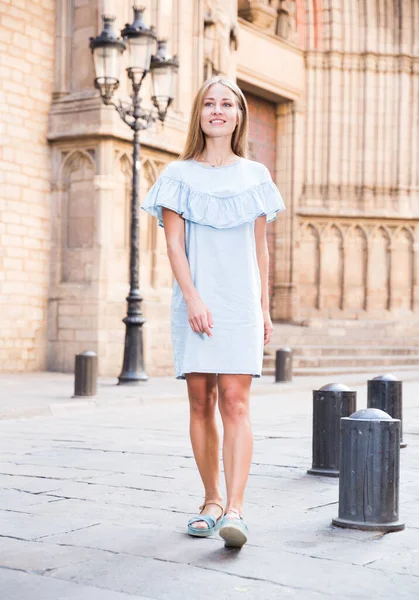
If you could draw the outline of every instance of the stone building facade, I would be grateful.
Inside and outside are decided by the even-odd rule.
[[[142,134],[141,195],[145,194],[166,164],[177,157],[183,146],[193,94],[203,79],[217,73],[236,79],[246,94],[251,114],[250,157],[265,162],[282,192],[288,209],[270,227],[272,314],[275,321],[295,323],[312,319],[396,320],[408,323],[418,319],[419,117],[419,3],[415,0],[369,2],[333,0],[145,0],[147,22],[155,24],[160,37],[168,37],[171,52],[179,55],[180,67],[175,100],[163,128],[157,125]],[[121,369],[128,276],[130,190],[131,182],[131,133],[111,106],[103,106],[93,85],[94,71],[87,40],[101,31],[101,13],[115,13],[118,29],[132,20],[132,0],[0,0],[0,132],[2,136],[0,171],[0,370],[73,370],[74,354],[90,348],[98,353],[101,374],[117,375]],[[170,309],[172,277],[165,251],[164,233],[148,214],[141,212],[140,280],[146,324],[144,330],[146,369],[149,375],[171,374]],[[126,97],[128,85],[124,74],[118,94]],[[150,95],[147,82],[142,93],[146,103]]]

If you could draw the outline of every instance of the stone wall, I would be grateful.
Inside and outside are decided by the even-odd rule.
[[[419,159],[418,148],[419,128],[419,44],[417,32],[419,25],[419,6],[416,0],[395,3],[391,1],[370,4],[365,12],[361,3],[344,3],[339,0],[323,1],[324,9],[320,39],[313,6],[307,13],[306,34],[306,97],[304,139],[300,151],[304,156],[302,193],[295,201],[299,224],[296,243],[297,297],[295,317],[388,318],[392,315],[411,319],[412,311],[418,311],[418,290],[419,264],[417,248],[419,209]]]
[[[126,22],[132,22],[132,2],[59,0],[61,17],[58,30],[57,64],[66,66],[65,77],[61,71],[56,73],[56,91],[51,111],[49,138],[52,149],[53,198],[55,226],[52,239],[51,294],[49,317],[49,351],[48,366],[51,370],[72,371],[75,353],[90,349],[98,353],[100,374],[118,376],[122,367],[125,327],[122,321],[126,314],[126,299],[129,289],[129,240],[132,164],[132,131],[120,118],[112,106],[104,106],[93,86],[94,75],[92,58],[88,45],[89,36],[96,36],[101,30],[100,12],[105,8],[116,15],[116,29],[120,30]],[[180,70],[175,89],[175,98],[163,128],[159,123],[141,133],[141,156],[140,197],[141,201],[166,164],[181,152],[193,93],[203,78],[204,70],[203,52],[204,12],[202,4],[182,0],[146,1],[145,22],[156,25],[158,36],[169,37],[169,50],[179,55]],[[170,303],[173,278],[165,250],[165,238],[155,219],[140,211],[140,287],[144,300],[142,306],[146,322],[143,328],[146,373],[153,376],[171,372]],[[116,96],[127,100],[129,89],[126,73],[122,71],[120,88]],[[150,107],[150,77],[146,77],[142,90],[145,107]],[[77,47],[70,42],[77,39]]]
[[[0,344],[0,372],[46,369],[47,317],[50,252],[50,209],[51,157],[46,137],[53,85],[55,20],[55,0],[1,0],[0,5],[0,157]]]
[[[250,99],[253,133],[252,157],[267,164],[283,195],[287,209],[270,228],[272,316],[275,320],[297,321],[309,318],[408,319],[418,311],[419,291],[418,222],[419,6],[416,0],[399,3],[383,0],[364,13],[361,4],[336,0],[202,0],[145,0],[147,23],[156,25],[160,36],[169,37],[169,50],[179,55],[180,67],[173,103],[163,129],[159,124],[142,133],[141,199],[167,163],[177,157],[184,143],[192,97],[205,76],[218,72],[238,80]],[[94,70],[87,39],[101,31],[101,12],[115,12],[117,29],[132,20],[131,0],[3,0],[0,4],[0,133],[2,137],[0,172],[1,199],[0,212],[0,370],[73,370],[74,354],[88,349],[98,351],[101,374],[118,375],[122,364],[128,276],[132,133],[111,106],[104,106],[93,86]],[[142,211],[140,223],[141,262],[140,286],[144,299],[144,350],[148,375],[171,374],[170,301],[173,277],[166,254],[164,234],[154,219]],[[126,100],[129,86],[123,71],[118,95]],[[150,85],[146,79],[143,90],[145,106],[150,106]]]

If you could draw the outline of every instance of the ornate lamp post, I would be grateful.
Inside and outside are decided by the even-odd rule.
[[[153,27],[148,28],[143,21],[144,8],[134,6],[134,20],[132,24],[127,24],[121,32],[122,39],[118,37],[113,28],[114,17],[103,15],[104,29],[100,35],[95,38],[90,38],[90,46],[93,56],[95,68],[95,86],[100,92],[102,100],[106,105],[113,105],[122,119],[133,131],[133,160],[130,247],[130,290],[127,299],[127,315],[123,320],[126,326],[124,357],[122,371],[119,377],[119,384],[137,384],[148,379],[144,369],[142,327],[145,321],[141,308],[142,297],[139,288],[139,186],[140,164],[140,131],[146,129],[157,120],[164,122],[168,108],[173,99],[174,80],[179,65],[176,57],[167,56],[166,40],[158,39]],[[129,62],[127,71],[132,87],[131,102],[128,106],[120,100],[116,103],[112,99],[114,93],[119,86],[119,77],[123,53],[128,46]],[[151,70],[153,93],[152,99],[155,109],[147,110],[141,106],[140,90],[143,80]],[[157,43],[157,52],[153,54]]]

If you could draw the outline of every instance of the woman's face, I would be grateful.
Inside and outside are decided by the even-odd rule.
[[[238,122],[238,114],[237,99],[233,91],[220,83],[216,83],[209,88],[204,96],[200,122],[202,130],[206,136],[213,137],[231,136]]]

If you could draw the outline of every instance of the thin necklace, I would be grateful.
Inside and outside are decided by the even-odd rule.
[[[204,158],[204,162],[208,162],[209,163],[211,167],[215,168],[217,165],[216,164],[212,164],[205,156]],[[230,156],[226,158],[228,159],[224,159],[220,162],[222,163],[229,159],[230,157],[235,156],[233,152],[232,154],[228,155]],[[223,164],[219,165],[218,166],[226,166]]]

